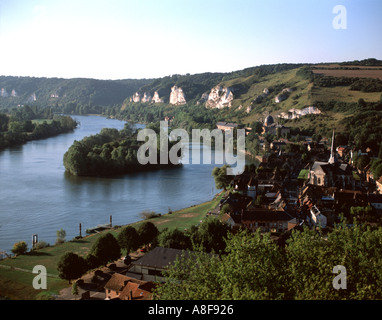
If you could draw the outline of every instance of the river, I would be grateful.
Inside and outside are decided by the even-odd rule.
[[[81,125],[73,132],[42,140],[32,141],[20,146],[7,149],[0,152],[0,251],[10,251],[16,241],[26,241],[31,249],[33,233],[38,235],[38,240],[54,244],[57,230],[62,229],[66,230],[66,240],[70,240],[79,234],[79,224],[82,224],[82,235],[85,235],[85,229],[110,222],[108,217],[112,216],[113,225],[123,225],[141,220],[140,212],[147,210],[164,214],[170,210],[176,210],[210,200],[218,192],[211,174],[214,164],[184,164],[182,168],[132,174],[110,178],[100,178],[74,177],[66,173],[63,164],[63,156],[74,141],[99,132],[104,127],[122,129],[125,122],[97,116],[73,116]]]

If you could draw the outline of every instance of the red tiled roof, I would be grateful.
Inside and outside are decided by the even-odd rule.
[[[152,296],[152,292],[155,285],[151,282],[146,282],[142,284],[132,282],[128,282],[127,284],[120,294],[119,297],[120,300],[151,300]]]
[[[109,289],[115,291],[121,291],[126,284],[131,278],[123,275],[122,274],[114,273],[107,283],[104,285],[105,289]]]

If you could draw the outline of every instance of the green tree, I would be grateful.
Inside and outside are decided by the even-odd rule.
[[[109,232],[108,233],[101,235],[96,241],[93,245],[90,254],[94,255],[94,256],[101,265],[106,265],[108,262],[117,260],[121,255],[121,249],[116,238]]]
[[[178,249],[191,249],[191,242],[189,237],[184,233],[178,229],[164,229],[158,236],[158,245],[162,247]]]
[[[152,222],[148,221],[147,221],[145,222],[144,222],[139,226],[137,230],[139,237],[139,242],[144,245],[146,246],[155,240],[157,236],[158,236],[159,232],[157,228]]]
[[[127,250],[127,254],[133,250],[137,250],[139,246],[139,236],[137,231],[134,227],[130,226],[126,226],[125,228],[124,226],[118,235],[117,238],[120,247]]]
[[[24,131],[23,128],[22,123],[19,121],[11,121],[13,122],[9,122],[8,127],[8,131],[13,132],[19,132],[19,133]]]
[[[360,171],[364,172],[364,171],[366,167],[370,162],[370,160],[369,156],[365,155],[360,155],[357,160],[357,167]]]
[[[226,165],[221,166],[223,167],[215,167],[212,171],[212,176],[214,177],[215,183],[217,189],[222,189],[226,190],[232,180],[232,176],[231,175],[227,175],[227,168],[230,166]]]
[[[268,299],[283,299],[288,298],[285,286],[287,274],[285,258],[281,250],[275,242],[271,240],[269,233],[262,235],[259,228],[255,233],[251,233],[245,230],[241,231],[237,234],[228,234],[226,250],[227,254],[222,256],[222,261],[219,272],[219,282],[223,284],[220,295],[222,299],[231,299],[235,300],[242,299],[251,300]]]
[[[8,126],[9,118],[6,114],[2,113],[0,113],[0,132],[4,132],[8,131]]]
[[[153,296],[157,299],[206,300],[259,299],[280,299],[286,297],[283,288],[287,272],[285,268],[285,260],[280,250],[275,243],[271,241],[269,236],[263,237],[260,232],[252,233],[242,231],[234,235],[230,234],[227,240],[226,254],[220,256],[203,252],[190,252],[188,256],[184,254],[165,272],[166,282],[156,288]]]
[[[222,215],[226,213],[231,213],[233,209],[233,207],[229,204],[227,203],[223,205],[220,210],[220,214]]]
[[[85,259],[72,252],[66,252],[60,259],[57,265],[57,269],[59,273],[60,278],[63,279],[68,280],[70,284],[72,280],[78,278],[83,275],[86,269],[86,264]]]
[[[212,216],[208,216],[202,223],[199,227],[196,233],[191,235],[191,241],[198,246],[203,248],[207,252],[215,251],[216,252],[222,252],[225,250],[226,242],[225,242],[229,229],[227,225],[221,222],[218,218]]]
[[[12,249],[11,251],[17,256],[23,254],[25,254],[27,251],[27,243],[24,241],[19,241],[14,244]]]
[[[56,244],[60,244],[65,242],[66,235],[66,231],[63,229],[61,229],[56,231]]]
[[[66,171],[74,175],[83,175],[87,173],[87,167],[86,156],[88,152],[87,148],[80,142],[76,141],[75,140],[73,144],[64,155],[64,164]]]
[[[255,133],[260,134],[261,134],[263,130],[263,124],[261,122],[257,121],[256,121],[251,124],[252,131]]]

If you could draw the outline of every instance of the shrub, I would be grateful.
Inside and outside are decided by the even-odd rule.
[[[161,215],[160,213],[157,213],[153,211],[149,212],[150,211],[142,211],[140,214],[140,215],[142,218],[142,219],[146,220],[158,217],[162,216]]]
[[[36,243],[34,248],[37,250],[42,249],[48,247],[49,247],[49,243],[48,243],[44,241],[40,241]]]
[[[66,235],[66,231],[62,229],[58,230],[57,229],[56,236],[57,234],[56,244],[60,244],[65,242]]]
[[[24,241],[20,241],[15,243],[11,251],[17,256],[23,254],[25,254],[27,250],[27,243]]]

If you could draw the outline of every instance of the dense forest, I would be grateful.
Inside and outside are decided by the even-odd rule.
[[[159,134],[157,134],[156,159],[155,163],[150,162],[146,164],[141,164],[138,160],[138,152],[143,143],[138,140],[138,130],[127,123],[123,129],[119,131],[117,129],[105,128],[98,134],[86,137],[80,141],[75,141],[65,154],[63,159],[65,168],[68,173],[79,176],[107,176],[141,171],[179,167],[181,164],[173,164],[167,159],[168,164],[161,164],[160,143]],[[175,141],[167,141],[170,148],[178,142]],[[152,128],[148,125],[148,129]]]
[[[110,106],[122,103],[126,97],[130,96],[138,89],[152,80],[146,79],[104,80],[76,78],[72,79],[23,77],[0,76],[0,109],[11,108],[19,105],[34,104],[45,107],[60,106],[70,103],[89,106]]]

